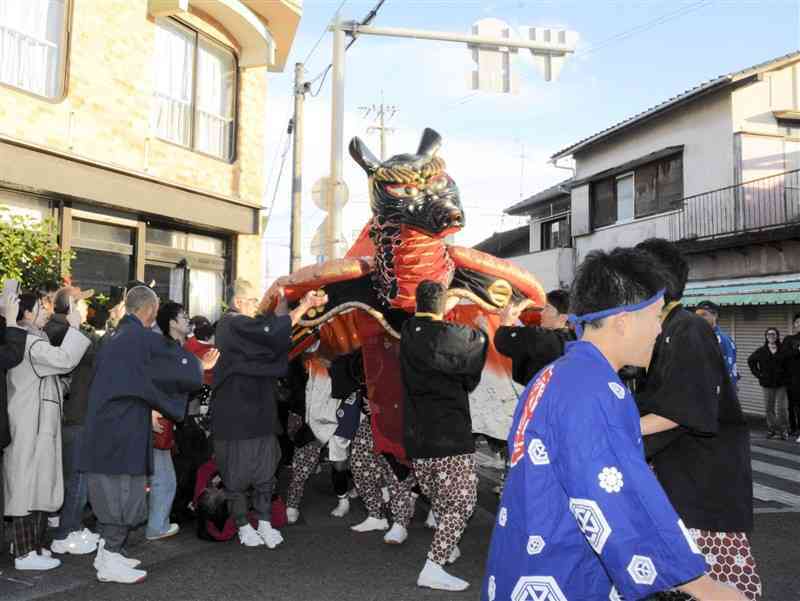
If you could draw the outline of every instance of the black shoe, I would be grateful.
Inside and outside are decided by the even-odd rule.
[[[768,432],[766,436],[767,439],[771,439],[775,437],[776,435],[777,434],[773,431],[768,431]]]

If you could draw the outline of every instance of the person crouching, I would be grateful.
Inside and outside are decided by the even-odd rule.
[[[415,474],[422,491],[431,501],[437,527],[426,563],[417,580],[418,586],[455,591],[465,590],[470,584],[447,573],[443,566],[456,560],[460,554],[457,546],[477,501],[477,479],[468,395],[479,384],[487,353],[488,339],[484,333],[465,326],[443,322],[443,316],[446,312],[446,289],[437,282],[426,280],[419,284],[416,294],[416,314],[404,324],[400,350],[402,376],[406,395],[404,421],[404,441],[407,454],[412,460]]]

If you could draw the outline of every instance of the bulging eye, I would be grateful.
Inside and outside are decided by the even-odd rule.
[[[433,192],[438,192],[443,190],[447,188],[449,184],[449,178],[445,175],[438,175],[428,180],[427,185],[429,190]]]
[[[385,189],[392,197],[403,199],[416,197],[419,193],[419,189],[416,185],[410,184],[392,184],[386,186]]]

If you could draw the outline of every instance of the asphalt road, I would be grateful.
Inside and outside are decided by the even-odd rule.
[[[479,505],[461,544],[462,558],[450,569],[473,584],[465,593],[446,593],[420,589],[414,585],[433,533],[422,525],[426,510],[420,502],[407,542],[400,547],[383,544],[380,533],[356,534],[346,527],[363,519],[365,514],[359,500],[352,503],[353,511],[342,520],[327,515],[336,502],[326,472],[314,477],[309,484],[300,523],[283,529],[286,543],[273,552],[265,548],[247,549],[235,543],[212,543],[198,540],[189,525],[175,538],[156,542],[145,542],[139,533],[130,553],[142,559],[149,574],[147,581],[139,585],[100,584],[96,580],[90,557],[67,557],[62,568],[38,576],[14,571],[8,558],[0,559],[0,601],[37,599],[79,601],[135,600],[140,601],[213,601],[221,600],[296,601],[444,601],[477,600],[497,501],[492,491],[494,471],[483,467]],[[800,601],[800,507],[757,499],[756,529],[751,538],[764,585],[765,601]],[[781,487],[777,474],[784,477],[785,500],[791,500],[796,486],[800,487],[800,472],[784,472],[763,466],[772,458],[778,463],[768,464],[793,470],[800,467],[800,445],[785,443],[765,443],[758,438],[760,467],[770,473],[755,479],[775,491]],[[780,453],[770,455],[764,449]]]

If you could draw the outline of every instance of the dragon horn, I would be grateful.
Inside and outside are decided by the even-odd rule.
[[[434,130],[430,128],[426,128],[423,133],[417,153],[419,155],[425,155],[432,157],[436,154],[440,147],[442,142],[441,136]]]
[[[349,150],[351,156],[364,170],[369,177],[380,167],[380,162],[369,149],[363,141],[359,137],[355,137],[350,141]]]

